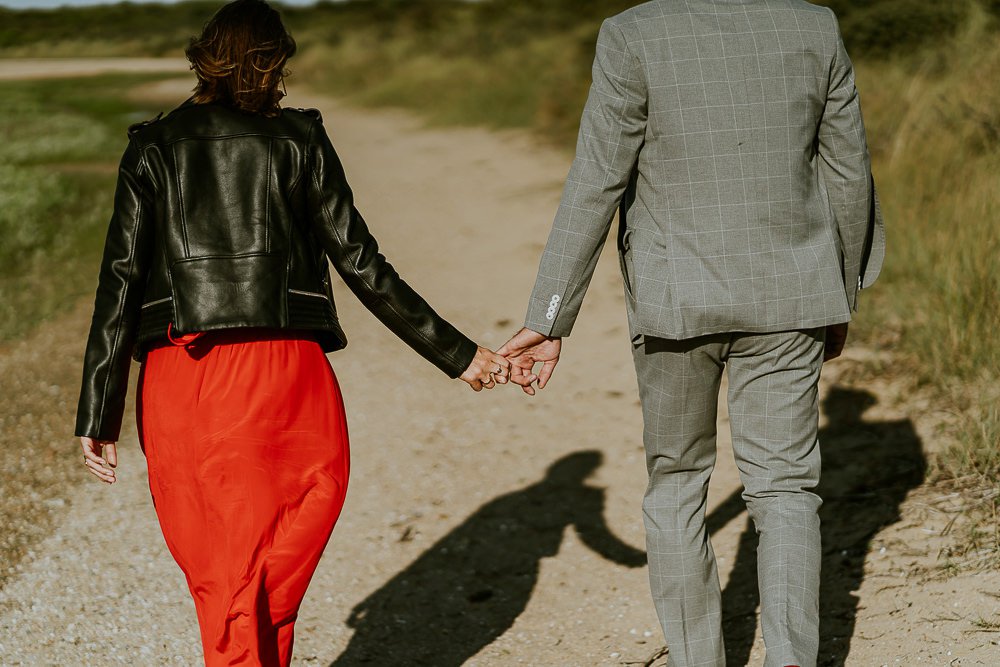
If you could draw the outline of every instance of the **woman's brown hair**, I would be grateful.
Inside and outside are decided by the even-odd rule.
[[[296,52],[296,43],[284,26],[279,13],[263,0],[237,0],[222,7],[207,23],[200,36],[193,38],[185,52],[198,79],[193,98],[194,103],[221,102],[245,112],[274,116],[280,112],[279,101],[284,94],[280,88],[286,75],[285,63]]]

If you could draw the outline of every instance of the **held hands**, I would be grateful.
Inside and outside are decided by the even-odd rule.
[[[539,389],[544,389],[558,362],[561,350],[561,338],[547,336],[527,328],[523,328],[497,351],[511,363],[511,381],[519,385],[526,394],[534,395],[537,390],[531,385],[537,380]],[[542,365],[537,375],[533,371],[536,362]]]
[[[486,348],[480,347],[472,362],[460,378],[469,384],[473,390],[491,389],[497,384],[505,384],[509,381],[519,385],[526,394],[533,395],[537,392],[532,383],[538,381],[538,389],[544,389],[558,362],[561,349],[561,338],[546,336],[529,329],[524,328],[516,334],[495,353]],[[536,363],[542,364],[537,375],[533,370]]]
[[[467,369],[461,374],[460,379],[468,383],[473,390],[477,392],[487,389],[491,389],[497,384],[506,384],[511,374],[511,363],[502,356],[486,348],[480,346],[475,356]]]
[[[93,474],[106,483],[111,484],[115,482],[116,478],[114,468],[117,464],[116,442],[97,440],[87,437],[81,437],[81,442],[84,458],[84,463]],[[105,456],[102,456],[102,449],[106,449]]]

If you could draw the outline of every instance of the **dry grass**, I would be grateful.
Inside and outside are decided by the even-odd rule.
[[[941,555],[946,571],[1000,566],[1000,543],[996,505],[1000,490],[1000,389],[1000,346],[996,345],[1000,322],[1000,224],[1000,91],[994,83],[1000,67],[1000,35],[992,17],[974,6],[960,32],[943,43],[891,60],[859,63],[858,76],[888,228],[889,253],[883,277],[863,302],[859,329],[869,345],[891,351],[897,364],[890,371],[909,377],[915,389],[932,394],[938,407],[957,416],[944,436],[949,444],[934,458],[929,479],[947,498],[954,496],[953,546]]]

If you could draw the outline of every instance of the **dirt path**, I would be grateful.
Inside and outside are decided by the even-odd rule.
[[[615,257],[608,251],[602,260],[555,381],[534,400],[503,388],[481,396],[446,378],[388,333],[345,289],[338,289],[338,307],[353,345],[331,357],[347,401],[353,468],[347,505],[307,595],[297,623],[295,665],[357,665],[385,644],[411,647],[429,665],[642,665],[663,646],[648,591],[645,568],[623,565],[644,542],[639,508],[645,482],[640,415]],[[292,89],[291,105],[318,106],[346,167],[360,207],[396,268],[443,314],[482,344],[497,346],[518,326],[569,159],[517,133],[428,129],[403,113],[351,109]],[[857,372],[859,352],[829,367],[823,385],[832,422],[824,422],[825,491],[824,637],[821,665],[995,665],[1000,649],[976,623],[998,619],[1000,578],[996,573],[932,580],[912,574],[933,560],[939,542],[928,541],[947,521],[913,492],[931,432],[893,407],[892,386],[875,386]],[[120,482],[109,488],[81,477],[53,530],[0,593],[0,664],[198,664],[200,653],[194,610],[180,573],[165,548],[150,501],[143,460],[130,422],[121,445]],[[719,463],[711,490],[713,538],[726,592],[730,664],[761,664],[763,651],[756,629],[752,552],[723,410]],[[160,82],[137,93],[178,102],[191,85]],[[82,337],[87,323],[80,314],[60,326],[78,326]],[[425,631],[429,616],[450,633]],[[458,600],[441,616],[441,599]],[[561,460],[558,480],[545,471]],[[77,451],[67,437],[67,457]]]
[[[74,59],[56,58],[18,58],[14,59],[0,58],[0,80],[9,80],[76,77],[112,73],[185,72],[189,70],[189,62],[182,58],[78,58]]]

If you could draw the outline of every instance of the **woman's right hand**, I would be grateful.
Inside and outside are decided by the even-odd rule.
[[[84,463],[91,472],[102,481],[111,484],[115,482],[116,478],[114,469],[117,465],[116,441],[97,440],[87,437],[80,437],[84,459]]]
[[[497,384],[506,384],[510,378],[511,364],[506,358],[486,348],[479,346],[475,356],[469,366],[459,378],[468,383],[473,390],[478,392],[484,389],[491,389]]]

